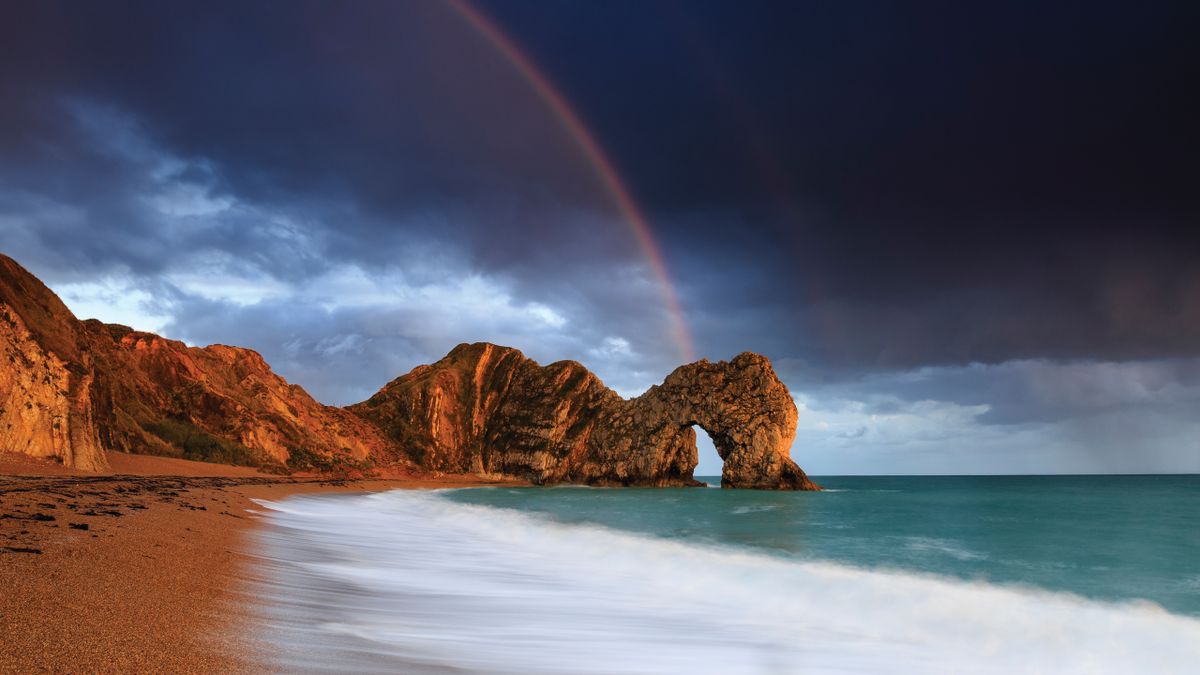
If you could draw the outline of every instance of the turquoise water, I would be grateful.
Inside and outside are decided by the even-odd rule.
[[[818,478],[826,493],[796,493],[699,489],[494,488],[459,490],[442,494],[456,502],[535,513],[561,523],[599,525],[658,538],[744,549],[790,559],[833,562],[861,568],[909,571],[1000,584],[1016,584],[1109,601],[1148,600],[1174,613],[1200,616],[1200,476],[849,477]]]
[[[298,496],[260,504],[264,527],[255,532],[256,577],[250,592],[267,624],[264,670],[275,672],[584,674],[871,673],[1195,673],[1200,659],[1200,543],[1194,523],[1200,480],[1196,477],[825,477],[826,493],[785,493],[704,489],[496,488]]]

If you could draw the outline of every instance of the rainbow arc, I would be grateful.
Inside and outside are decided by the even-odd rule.
[[[686,362],[694,360],[695,350],[678,296],[670,277],[667,265],[646,218],[634,200],[630,191],[597,141],[580,116],[550,80],[495,22],[464,0],[447,0],[448,4],[461,16],[509,62],[550,110],[580,150],[630,229],[655,278],[662,301],[668,313],[672,338],[682,359]]]

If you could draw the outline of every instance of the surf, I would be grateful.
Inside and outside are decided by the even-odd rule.
[[[293,671],[556,673],[1041,672],[1188,672],[1200,658],[1200,622],[1146,602],[1099,602],[1064,593],[816,561],[790,560],[746,549],[656,538],[589,524],[565,524],[539,514],[453,502],[438,492],[394,491],[369,495],[305,496],[261,504],[266,524],[254,542],[258,561],[250,595],[258,600],[274,669]]]

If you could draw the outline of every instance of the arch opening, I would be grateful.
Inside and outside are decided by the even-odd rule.
[[[717,451],[711,437],[703,427],[692,422],[691,427],[695,433],[698,462],[693,474],[695,479],[713,485],[719,486],[723,469],[724,462]]]

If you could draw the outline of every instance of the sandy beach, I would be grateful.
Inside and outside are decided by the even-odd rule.
[[[252,606],[241,593],[254,561],[246,538],[256,522],[253,499],[277,499],[301,492],[365,491],[492,484],[473,476],[423,477],[406,476],[359,480],[331,480],[319,477],[280,477],[244,468],[110,453],[113,475],[79,474],[52,463],[0,455],[0,631],[0,672],[245,672],[257,670]]]

